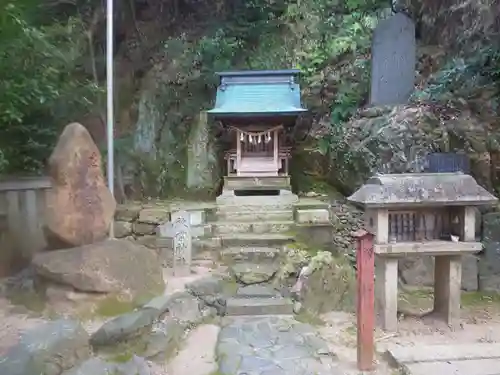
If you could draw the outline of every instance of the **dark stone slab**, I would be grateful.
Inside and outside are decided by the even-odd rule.
[[[23,333],[18,344],[8,351],[5,358],[0,361],[0,374],[4,375],[60,375],[61,371],[67,370],[80,363],[90,357],[90,350],[88,333],[84,329],[78,322],[67,320],[55,320],[47,323],[27,331]]]
[[[386,105],[403,104],[407,103],[414,90],[416,59],[415,27],[413,21],[403,13],[398,13],[385,20],[380,21],[374,32],[372,46],[371,79],[372,79],[370,101],[374,105]]]

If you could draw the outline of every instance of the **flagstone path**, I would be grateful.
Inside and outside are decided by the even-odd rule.
[[[241,316],[226,318],[220,333],[216,351],[219,362],[219,374],[224,375],[337,375],[333,355],[329,351],[325,343],[315,332],[313,327],[307,324],[298,322],[292,316],[271,316]]]

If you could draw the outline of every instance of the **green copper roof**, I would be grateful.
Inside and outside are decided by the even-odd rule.
[[[217,93],[215,107],[207,112],[216,116],[253,116],[257,115],[261,116],[272,115],[296,115],[308,111],[301,106],[300,89],[299,85],[295,82],[294,77],[298,72],[294,70],[286,70],[284,71],[262,71],[240,72],[218,73],[221,77],[221,84],[218,88]]]

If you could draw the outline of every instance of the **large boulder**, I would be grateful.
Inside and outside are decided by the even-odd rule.
[[[355,305],[356,281],[355,271],[350,264],[347,258],[343,256],[334,257],[330,252],[320,251],[314,256],[310,260],[307,266],[303,267],[295,284],[291,290],[292,296],[296,301],[300,302],[302,307],[307,311],[314,314],[330,312],[331,311],[353,311]]]
[[[0,360],[0,374],[4,375],[60,375],[62,371],[67,370],[89,358],[91,353],[88,334],[80,324],[74,321],[68,320],[55,320],[29,330],[22,334],[19,343],[10,349],[6,354],[5,359]]]
[[[110,239],[97,243],[74,248],[36,254],[32,261],[33,266],[38,278],[71,287],[78,291],[94,293],[109,293],[126,295],[135,298],[162,292],[164,288],[162,270],[156,254],[151,250],[127,240]]]
[[[104,239],[108,233],[109,229],[116,207],[116,202],[106,185],[102,170],[101,155],[89,132],[81,124],[73,123],[66,126],[49,160],[49,174],[52,180],[53,186],[48,193],[46,202],[45,227],[46,238],[50,249],[65,248],[93,243]]]
[[[158,313],[155,309],[146,308],[121,315],[108,321],[95,332],[92,336],[90,342],[95,347],[111,345],[118,343],[130,338],[140,336],[140,335],[148,332],[153,324],[159,317]]]

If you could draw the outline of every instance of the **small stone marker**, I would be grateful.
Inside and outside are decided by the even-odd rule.
[[[186,211],[172,212],[173,244],[173,259],[174,275],[185,276],[190,274],[192,251],[192,238],[190,218],[190,214]]]
[[[186,276],[190,274],[192,254],[192,238],[190,218],[190,214],[185,211],[172,212],[170,222],[163,223],[158,228],[158,233],[160,237],[160,247],[166,247],[164,243],[163,239],[172,239],[173,255],[173,260],[174,276]]]
[[[389,18],[381,21],[375,29],[372,44],[371,69],[371,86],[370,103],[374,105],[406,104],[414,89],[415,77],[416,55],[415,26],[412,20],[406,15],[402,13],[397,13]]]

